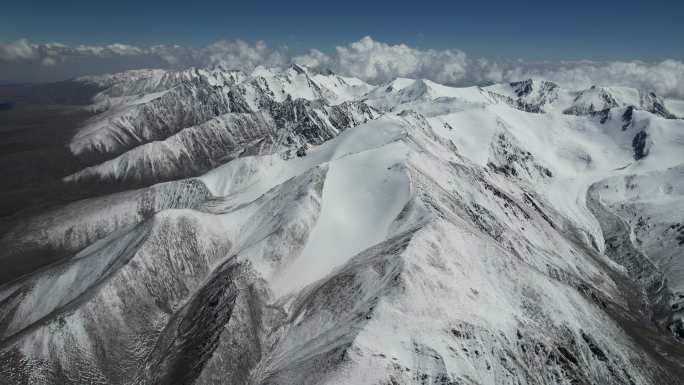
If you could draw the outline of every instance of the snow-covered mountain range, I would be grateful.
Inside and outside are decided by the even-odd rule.
[[[98,113],[76,132],[68,146],[87,166],[63,178],[65,183],[128,183],[136,189],[76,201],[20,220],[0,238],[0,260],[19,260],[25,255],[49,255],[44,266],[0,286],[0,384],[598,384],[682,384],[684,373],[684,124],[684,104],[646,91],[611,86],[569,91],[543,79],[457,89],[422,79],[399,79],[380,85],[297,66],[282,70],[259,68],[250,74],[218,68],[177,71],[143,70],[76,80],[102,89],[89,108]]]

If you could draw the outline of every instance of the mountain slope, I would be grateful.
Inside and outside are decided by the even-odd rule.
[[[401,79],[375,87],[350,79],[294,67],[281,71],[261,68],[248,75],[219,70],[171,73],[139,72],[86,80],[106,86],[117,100],[74,137],[70,148],[93,163],[65,180],[77,184],[84,180],[141,181],[142,189],[82,200],[19,222],[1,239],[7,250],[0,258],[19,258],[30,251],[59,252],[53,263],[0,287],[0,377],[5,383],[202,384],[679,384],[683,376],[680,245],[681,169],[684,164],[684,123],[656,107],[660,99],[636,91],[611,88],[568,91],[548,82],[531,81],[465,89],[444,86],[425,80]]]

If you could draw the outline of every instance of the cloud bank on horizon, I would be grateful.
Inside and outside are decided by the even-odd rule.
[[[57,43],[37,44],[24,39],[0,45],[0,81],[54,81],[89,74],[95,74],[141,68],[164,68],[175,69],[218,66],[249,71],[259,66],[284,68],[294,63],[321,70],[331,70],[343,75],[357,77],[371,83],[380,83],[398,77],[423,78],[446,84],[464,86],[513,81],[530,78],[541,78],[553,81],[570,88],[583,88],[594,85],[626,86],[655,92],[662,96],[684,98],[684,62],[671,59],[658,62],[628,61],[599,62],[588,60],[581,61],[533,62],[517,59],[499,59],[471,58],[463,51],[456,49],[437,50],[412,47],[405,44],[387,44],[366,36],[358,41],[338,47],[330,54],[313,49],[303,54],[294,54],[286,47],[271,47],[261,41],[251,44],[241,40],[222,40],[201,48],[193,48],[176,45],[162,45],[147,47],[139,47],[123,44],[114,44],[103,46],[73,46]]]

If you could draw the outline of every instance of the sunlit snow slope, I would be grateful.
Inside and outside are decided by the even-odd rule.
[[[684,377],[684,122],[666,106],[679,105],[647,92],[617,87],[565,90],[550,82],[535,80],[486,87],[452,88],[426,80],[400,79],[378,86],[333,74],[321,74],[297,66],[284,70],[259,68],[250,74],[227,70],[143,71],[79,79],[105,88],[91,107],[101,112],[77,132],[68,146],[89,165],[63,182],[129,183],[136,189],[79,201],[19,220],[1,239],[5,261],[38,254],[52,256],[48,265],[0,286],[0,384],[599,384],[681,384]]]

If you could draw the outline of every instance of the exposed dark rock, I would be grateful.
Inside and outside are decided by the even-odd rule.
[[[623,125],[622,126],[622,130],[624,131],[628,128],[633,124],[633,118],[634,106],[629,106],[625,111],[622,116]]]
[[[605,354],[602,349],[600,349],[592,337],[584,332],[582,332],[581,335],[583,339],[587,344],[590,350],[595,357],[600,361],[604,361],[604,362],[608,360]]]
[[[635,135],[632,141],[632,146],[635,160],[640,160],[648,155],[648,149],[646,145],[648,136],[647,132],[641,131]]]
[[[523,81],[515,82],[510,83],[510,86],[514,88],[514,91],[518,97],[523,97],[528,95],[532,92],[533,88],[533,81],[532,79],[528,79]]]

